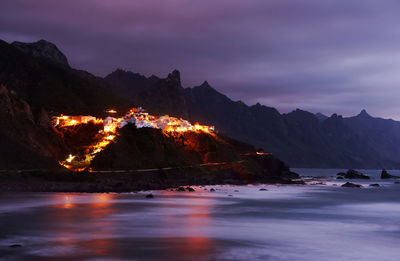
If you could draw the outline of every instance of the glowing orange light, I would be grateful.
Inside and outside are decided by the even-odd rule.
[[[100,119],[90,116],[69,116],[61,115],[57,117],[54,117],[54,126],[61,128],[74,126],[80,124],[87,124],[91,122],[98,124],[103,123],[103,129],[99,131],[100,140],[98,140],[87,148],[85,155],[69,155],[66,160],[58,163],[65,167],[77,171],[81,171],[88,168],[92,159],[113,141],[118,134],[118,128],[122,127],[129,123],[134,123],[137,128],[147,127],[161,129],[165,135],[176,135],[173,133],[196,132],[203,132],[211,134],[214,130],[213,126],[200,125],[199,122],[193,125],[186,120],[168,116],[168,115],[158,117],[156,116],[150,115],[140,108],[132,108],[127,112],[125,116],[118,118],[111,117],[109,116],[104,119]],[[108,109],[107,113],[117,113],[112,109]]]

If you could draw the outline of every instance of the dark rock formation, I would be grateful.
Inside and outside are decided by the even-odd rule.
[[[38,51],[34,51],[36,47],[31,50],[29,44],[15,43],[12,45],[0,40],[0,84],[17,93],[18,96],[34,108],[43,108],[48,112],[54,112],[67,114],[84,115],[101,115],[107,109],[111,107],[117,110],[124,110],[128,108],[129,104],[125,99],[113,94],[105,81],[86,72],[72,69],[67,66],[59,65],[63,63],[62,54],[57,55],[56,47],[49,43],[44,43],[45,49]],[[41,40],[37,45],[41,45]]]
[[[315,116],[316,116],[318,120],[322,121],[328,118],[329,118],[329,117],[321,113],[316,113]]]
[[[137,106],[141,106],[154,115],[167,115],[181,117],[189,120],[188,110],[184,94],[184,89],[181,84],[180,74],[179,70],[175,70],[163,79],[153,76],[146,78],[145,76],[121,70],[117,70],[105,77],[105,80],[111,85],[111,90],[116,94],[129,97],[131,102]]]
[[[52,126],[49,118],[45,111],[41,110],[37,111],[33,111],[29,105],[18,97],[15,93],[0,85],[0,169],[18,169],[41,168],[49,169],[60,168],[56,160],[65,155],[66,148],[61,138]]]
[[[389,179],[396,178],[400,178],[399,176],[395,176],[390,174],[384,169],[382,169],[381,175],[381,179]]]
[[[380,185],[376,183],[375,184],[371,184],[368,186],[375,187],[380,187]]]
[[[144,197],[149,198],[154,198],[154,195],[152,194],[148,194]]]
[[[363,187],[361,185],[348,182],[346,182],[346,183],[341,186],[342,187],[355,188],[359,188]]]
[[[341,172],[337,174],[339,176],[348,179],[370,179],[370,177],[366,175],[362,174],[362,173],[352,169],[350,169],[345,173]]]
[[[22,245],[18,244],[13,244],[8,247],[13,248],[17,248],[22,247]]]
[[[39,40],[39,41],[31,43],[27,43],[19,42],[16,41],[12,43],[12,45],[23,52],[24,52],[35,57],[50,61],[63,66],[68,67],[69,67],[69,65],[66,57],[54,44],[44,40]]]

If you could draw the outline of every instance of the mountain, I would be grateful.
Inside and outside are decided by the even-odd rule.
[[[121,70],[117,70],[105,77],[105,81],[111,86],[115,95],[120,95],[126,97],[137,106],[141,106],[151,113],[157,115],[169,114],[171,116],[176,116],[188,119],[186,100],[184,94],[184,90],[181,84],[180,76],[180,72],[176,70],[169,74],[166,78],[162,79],[154,76],[147,78],[145,76]]]
[[[66,148],[62,140],[52,127],[49,116],[44,110],[35,111],[24,101],[19,98],[5,87],[0,85],[0,169],[56,169],[60,167],[56,159],[60,158],[64,155]]]
[[[391,160],[397,162],[400,160],[400,122],[388,119],[375,118],[370,115],[364,110],[363,110],[356,116],[348,118],[344,118],[345,124],[360,137],[362,137],[363,141],[371,147],[376,149],[380,154],[383,157]]]
[[[214,125],[219,133],[250,144],[274,154],[294,167],[379,168],[400,168],[400,122],[371,117],[365,110],[355,117],[344,118],[335,114],[329,117],[304,111],[298,109],[286,114],[281,114],[274,108],[258,104],[249,106],[240,101],[233,101],[228,97],[214,89],[207,81],[200,85],[192,88],[183,88],[179,71],[175,70],[165,78],[154,76],[149,77],[123,70],[117,70],[103,79],[87,72],[70,68],[66,56],[54,45],[42,40],[35,43],[7,43],[0,40],[0,83],[7,91],[5,97],[14,97],[30,108],[32,116],[27,112],[10,121],[6,120],[5,125],[16,126],[33,125],[24,131],[22,127],[18,127],[13,131],[20,136],[11,137],[14,144],[28,144],[23,148],[29,148],[39,155],[48,157],[43,148],[52,147],[45,145],[47,141],[39,135],[31,137],[29,133],[45,132],[39,125],[40,119],[48,119],[47,114],[66,114],[103,116],[105,108],[113,108],[123,112],[131,106],[141,106],[151,113],[157,115],[166,114],[209,125]],[[3,132],[9,136],[13,133],[3,127]],[[23,118],[33,118],[19,122]],[[39,143],[32,142],[38,139]]]
[[[314,115],[318,118],[316,119],[319,119],[321,121],[322,121],[328,118],[329,117],[319,112]]]
[[[10,44],[15,47],[21,51],[28,54],[41,59],[53,62],[62,66],[69,67],[67,58],[54,44],[44,40],[40,40],[33,43],[14,42]]]
[[[154,76],[148,78],[140,75],[140,84],[138,81],[128,80],[133,73],[125,71],[111,74],[105,78],[111,84],[110,80],[124,82],[124,88],[129,90],[128,93],[135,92],[134,102],[154,113],[167,114],[186,118],[193,122],[199,122],[209,125],[214,125],[219,132],[231,137],[264,149],[265,151],[273,153],[293,167],[350,168],[395,168],[400,167],[399,149],[400,145],[400,134],[397,130],[398,122],[368,117],[364,111],[359,116],[351,118],[344,118],[335,114],[330,117],[320,114],[316,115],[299,109],[286,114],[281,114],[274,108],[258,104],[249,106],[240,101],[233,101],[228,97],[214,89],[207,81],[200,85],[192,88],[182,88],[177,72],[175,72],[175,81],[169,81],[171,74],[165,80]],[[123,89],[113,89],[118,93],[123,96]]]
[[[112,93],[104,80],[89,73],[69,68],[66,58],[58,49],[55,45],[42,41],[30,44],[25,44],[16,42],[9,44],[0,40],[0,83],[16,93],[19,97],[35,108],[42,108],[51,113],[78,114],[88,114],[99,115],[103,113],[105,109],[112,107],[118,109],[124,110],[129,107],[129,103],[123,98]]]

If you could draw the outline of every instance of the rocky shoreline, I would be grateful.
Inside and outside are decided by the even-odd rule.
[[[175,188],[182,186],[209,185],[221,185],[226,184],[239,185],[265,183],[274,184],[304,184],[295,173],[282,171],[275,173],[251,173],[244,168],[242,164],[238,163],[229,163],[222,165],[212,165],[208,166],[164,169],[144,171],[109,171],[87,172],[74,172],[63,170],[24,171],[6,172],[0,173],[0,191],[5,192],[85,192],[89,193],[104,192],[126,192]]]

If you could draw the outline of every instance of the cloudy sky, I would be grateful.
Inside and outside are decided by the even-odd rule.
[[[165,76],[175,68],[180,69],[184,87],[195,86],[206,80],[214,87],[235,100],[242,100],[250,105],[259,102],[285,112],[298,108],[330,115],[335,112],[347,116],[356,114],[364,107],[371,115],[400,119],[400,1],[394,0],[221,0],[70,0],[66,1],[44,0],[0,0],[0,38],[7,41],[33,41],[45,39],[55,43],[67,56],[72,66],[103,76],[119,67],[147,75]]]

